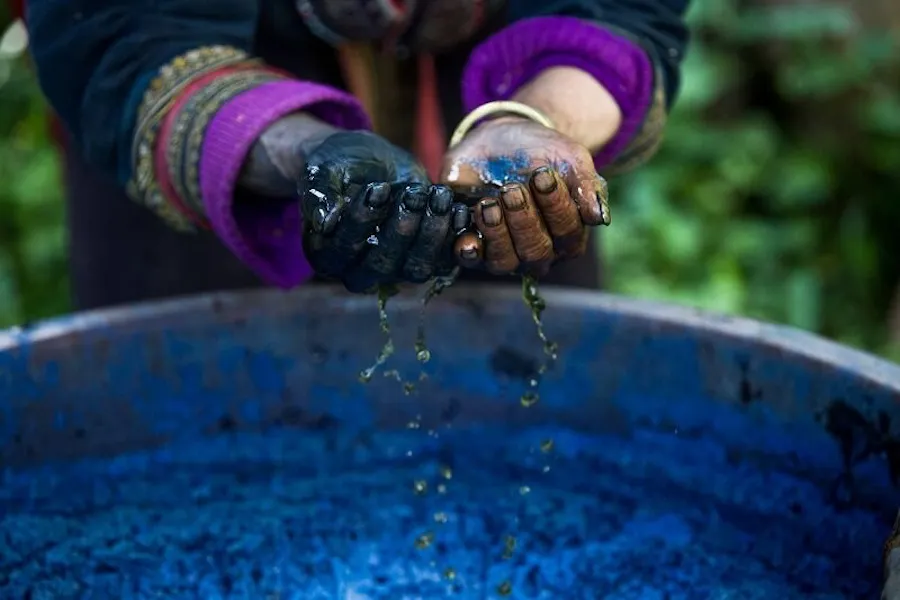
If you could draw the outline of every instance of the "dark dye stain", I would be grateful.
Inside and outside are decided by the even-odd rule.
[[[226,594],[230,594],[234,589],[234,581],[232,577],[226,573],[221,574],[220,583],[222,590]]]
[[[760,390],[754,388],[750,380],[749,373],[749,362],[745,359],[739,361],[738,364],[741,374],[738,393],[741,404],[748,405],[755,401],[760,399],[762,394]]]
[[[351,445],[371,451],[377,449],[377,446],[373,437],[373,431],[365,430],[359,432],[354,438]]]
[[[900,440],[894,439],[888,439],[884,445],[884,451],[888,463],[889,473],[891,481],[894,485],[900,484]]]
[[[453,422],[459,415],[461,411],[461,403],[459,399],[455,397],[451,397],[448,401],[447,404],[441,412],[441,420],[447,423]]]
[[[442,466],[448,467],[451,471],[455,469],[456,465],[455,458],[456,455],[454,449],[449,445],[445,445],[438,448],[437,453],[438,459]]]
[[[527,381],[539,377],[539,365],[535,360],[512,347],[506,346],[500,346],[490,355],[490,368],[495,374],[509,378]]]
[[[115,574],[119,572],[119,569],[112,565],[107,562],[101,562],[96,565],[93,568],[94,573],[99,575],[110,574]]]
[[[533,566],[528,569],[526,576],[526,582],[531,586],[535,588],[539,586],[540,580],[540,570],[538,566]]]
[[[319,343],[315,343],[310,345],[308,350],[312,361],[315,364],[322,364],[326,362],[330,355],[329,349],[325,346]]]
[[[216,427],[219,431],[228,432],[235,431],[238,425],[234,417],[228,414],[224,414],[217,419]]]
[[[879,431],[856,409],[848,404],[842,399],[837,399],[830,404],[826,411],[825,418],[825,429],[838,441],[846,468],[850,468],[869,457],[879,449],[881,436]]]
[[[900,481],[900,441],[890,436],[891,419],[885,412],[879,414],[875,423],[870,422],[855,408],[851,406],[844,400],[839,398],[834,400],[825,411],[824,420],[825,429],[838,443],[845,466],[845,473],[837,483],[837,487],[853,486],[852,470],[854,466],[874,456],[883,455],[886,459],[890,480],[896,486]]]
[[[282,408],[278,416],[275,420],[276,424],[280,425],[295,426],[301,426],[308,420],[308,416],[303,409],[297,406],[287,405]]]
[[[878,415],[878,426],[879,430],[882,435],[887,436],[890,434],[890,430],[891,420],[889,415],[885,411],[880,411]]]
[[[340,425],[340,421],[332,415],[325,413],[314,418],[310,423],[310,429],[318,431],[328,431],[337,429]]]
[[[327,414],[316,415],[295,404],[287,403],[287,399],[283,394],[282,399],[284,403],[274,414],[268,421],[269,424],[278,427],[282,426],[317,431],[326,431],[335,429],[339,426],[339,421],[331,415]]]
[[[74,437],[77,439],[83,439],[86,437],[87,433],[85,429],[81,427],[77,427],[73,432]]]
[[[471,298],[461,298],[455,301],[460,306],[470,314],[477,320],[481,320],[484,316],[485,312],[485,307],[483,303]]]

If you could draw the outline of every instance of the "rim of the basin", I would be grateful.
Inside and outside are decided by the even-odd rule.
[[[900,396],[900,365],[795,328],[673,304],[625,297],[600,292],[560,287],[541,290],[549,306],[555,311],[566,308],[652,322],[754,343],[791,355],[856,373],[860,377]],[[202,294],[119,306],[70,314],[0,331],[0,354],[27,345],[53,341],[102,327],[107,333],[122,328],[134,333],[141,325],[188,318],[192,315],[215,315],[215,320],[224,321],[245,316],[244,308],[265,309],[268,314],[317,311],[331,308],[337,300],[344,311],[373,310],[373,297],[349,294],[330,286],[310,286],[289,292],[270,289],[260,289]],[[517,286],[481,284],[460,284],[448,292],[440,301],[456,304],[511,302],[521,303],[521,292]],[[416,308],[421,298],[413,290],[392,300],[396,308]]]

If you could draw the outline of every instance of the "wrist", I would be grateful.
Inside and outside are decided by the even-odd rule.
[[[539,110],[548,116],[558,131],[580,143],[593,153],[599,151],[617,134],[622,123],[622,112],[612,95],[590,74],[580,69],[569,67],[552,67],[545,70],[518,89],[511,99]]]
[[[305,166],[305,157],[310,150],[340,129],[307,113],[299,112],[284,117],[269,125],[254,143],[242,164],[238,181],[239,186],[268,196],[279,197],[290,197],[296,193],[296,186]]]

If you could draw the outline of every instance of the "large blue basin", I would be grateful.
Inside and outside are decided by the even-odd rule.
[[[205,296],[71,316],[0,334],[0,598],[337,599],[489,598],[807,599],[878,598],[885,581],[885,548],[900,501],[900,367],[795,330],[606,295],[560,290],[547,292],[547,332],[560,346],[559,363],[540,383],[540,401],[527,408],[519,401],[541,359],[541,348],[517,289],[455,287],[430,306],[428,379],[408,396],[392,378],[378,377],[365,386],[355,375],[375,357],[382,343],[373,300],[312,286],[295,294],[263,291]],[[391,305],[397,351],[392,366],[411,379],[420,373],[412,348],[418,307],[416,297],[400,297]]]

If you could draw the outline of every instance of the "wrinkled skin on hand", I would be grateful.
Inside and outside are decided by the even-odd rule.
[[[596,173],[590,151],[566,136],[527,119],[515,117],[506,117],[483,123],[447,154],[441,181],[458,189],[487,185],[499,187],[498,194],[478,200],[473,212],[476,230],[467,231],[457,238],[454,251],[460,264],[468,268],[483,269],[498,275],[518,273],[539,277],[546,274],[556,261],[579,256],[587,250],[589,227],[610,224],[606,181]]]
[[[302,214],[304,218],[304,249],[307,259],[318,274],[341,280],[350,292],[371,292],[380,286],[405,282],[422,283],[435,276],[447,275],[455,266],[452,249],[451,225],[455,215],[463,210],[454,206],[452,192],[447,186],[431,185],[423,169],[411,155],[371,132],[345,132],[333,133],[306,155],[306,173],[301,178],[299,188]]]

